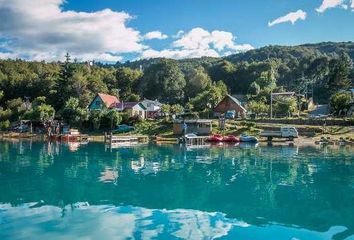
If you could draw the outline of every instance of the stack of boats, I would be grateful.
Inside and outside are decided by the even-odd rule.
[[[210,135],[207,139],[208,142],[214,143],[218,143],[222,142],[229,143],[246,142],[250,142],[257,143],[258,141],[258,139],[254,136],[246,135],[244,134],[239,137],[232,135],[223,136],[218,134],[213,134],[215,135]]]
[[[72,128],[68,129],[64,129],[62,134],[55,134],[50,136],[50,139],[56,141],[61,140],[59,141],[70,142],[79,142],[81,143],[88,142],[88,135],[86,134],[81,134],[77,129],[73,129]]]

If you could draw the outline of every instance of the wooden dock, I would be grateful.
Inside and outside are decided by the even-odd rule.
[[[185,144],[188,145],[206,145],[206,141],[208,137],[206,136],[187,136],[189,137],[184,137]]]
[[[109,134],[105,133],[104,139],[104,143],[106,144],[113,145],[125,145],[141,143],[145,143],[149,141],[149,140],[148,136],[138,135],[130,135],[126,136],[120,135],[114,135],[111,133]]]
[[[59,140],[63,142],[88,142],[89,140],[88,135],[86,134],[72,134],[74,135],[68,134],[63,134],[59,135],[55,134],[47,138],[51,139],[49,140],[57,141]]]
[[[177,144],[179,143],[179,139],[174,137],[175,138],[171,137],[163,137],[157,136],[155,139],[156,143],[169,144]]]

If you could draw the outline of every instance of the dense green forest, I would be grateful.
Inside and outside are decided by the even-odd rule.
[[[65,108],[68,104],[71,112],[86,108],[96,93],[101,92],[117,95],[123,101],[136,101],[142,98],[157,99],[164,103],[173,104],[180,104],[196,111],[202,111],[209,107],[215,106],[226,93],[247,95],[252,105],[266,109],[271,91],[294,91],[298,93],[313,95],[316,103],[328,103],[331,95],[342,89],[347,89],[353,86],[354,72],[353,73],[354,43],[330,43],[310,44],[292,47],[278,46],[270,46],[220,58],[214,58],[206,57],[195,59],[174,60],[170,59],[150,59],[123,63],[109,64],[96,63],[90,64],[72,61],[68,55],[65,62],[56,62],[50,63],[19,60],[0,60],[0,121],[9,118],[15,120],[26,111],[20,108],[24,105],[25,98],[41,107],[52,107],[55,112],[65,115]]]
[[[252,50],[243,53],[231,55],[223,58],[211,58],[207,57],[195,59],[187,59],[178,61],[179,68],[186,74],[192,68],[202,66],[213,81],[221,80],[225,83],[232,94],[247,94],[250,86],[254,82],[265,72],[272,72],[276,81],[277,86],[283,86],[286,90],[300,92],[304,92],[314,85],[315,97],[316,102],[328,102],[328,90],[331,89],[330,85],[333,80],[338,62],[343,60],[350,71],[348,78],[347,84],[353,83],[353,71],[352,64],[349,60],[354,60],[354,43],[350,42],[342,43],[329,43],[310,44],[295,46],[270,46]],[[152,65],[162,60],[160,59],[152,59],[148,60],[143,60],[117,65],[137,69],[147,69]]]

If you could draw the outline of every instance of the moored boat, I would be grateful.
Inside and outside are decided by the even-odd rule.
[[[61,141],[72,142],[83,142],[88,141],[88,136],[86,134],[82,134],[76,129],[70,129],[66,131],[60,136]]]
[[[258,140],[255,136],[245,135],[241,135],[240,138],[240,142],[251,142],[255,143],[259,141]]]
[[[207,138],[208,143],[209,142],[221,142],[223,141],[223,137],[221,135],[215,134],[210,136]]]
[[[231,135],[227,135],[229,136],[224,136],[222,141],[225,142],[233,143],[241,141],[238,139],[240,138],[235,137],[237,136]]]

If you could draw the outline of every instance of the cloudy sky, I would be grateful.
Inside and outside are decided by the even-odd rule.
[[[226,0],[0,0],[0,58],[18,58],[51,61],[62,60],[67,51],[80,61],[92,60],[108,62],[122,61],[154,57],[185,58],[205,56],[222,56],[272,44],[292,45],[325,41],[354,41],[354,0]]]

